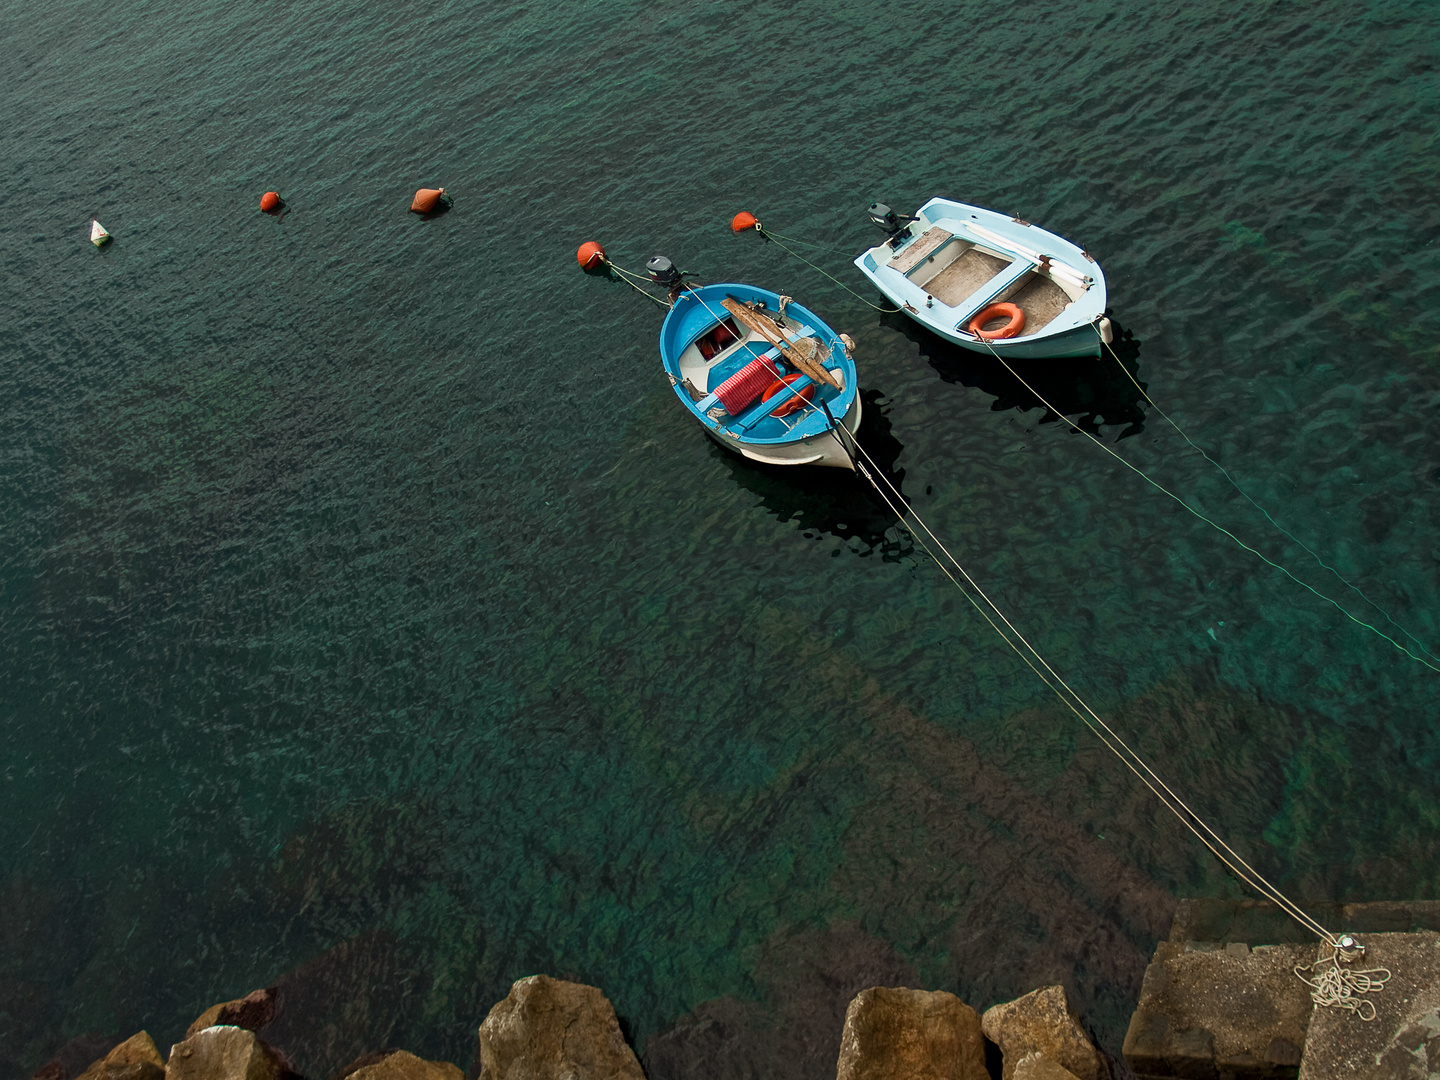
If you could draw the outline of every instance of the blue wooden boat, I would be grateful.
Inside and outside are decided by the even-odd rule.
[[[854,467],[848,450],[831,426],[831,417],[853,435],[859,426],[862,409],[849,339],[837,333],[805,307],[771,291],[742,283],[672,287],[671,306],[660,331],[660,353],[665,370],[680,402],[712,439],[727,449],[763,464]]]
[[[1075,244],[1019,218],[967,204],[934,197],[912,217],[898,215],[882,204],[871,205],[870,219],[889,233],[885,241],[859,255],[854,264],[907,315],[938,335],[967,349],[1007,358],[1093,357],[1112,340],[1113,329],[1107,317],[1105,277],[1093,257]]]

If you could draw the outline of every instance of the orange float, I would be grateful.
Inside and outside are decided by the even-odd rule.
[[[772,411],[771,416],[782,417],[798,410],[806,403],[813,399],[815,388],[813,382],[800,390],[788,395],[788,399]],[[762,402],[767,401],[776,394],[782,392],[790,384],[807,376],[797,372],[785,376],[781,379],[774,381],[761,397]]]
[[[750,229],[758,229],[759,223],[752,213],[742,211],[733,217],[731,224],[732,231],[737,234]]]
[[[988,341],[1007,339],[1018,335],[1025,326],[1025,316],[1023,310],[1015,303],[1003,302],[988,305],[974,316],[968,326],[969,332],[981,340]],[[1008,321],[995,331],[987,331],[983,329],[985,323],[1002,316]]]
[[[426,214],[433,212],[439,206],[441,198],[445,195],[445,188],[431,189],[422,188],[417,191],[410,207],[410,211],[415,213]]]
[[[280,209],[283,205],[283,201],[278,193],[274,191],[268,191],[262,195],[260,202],[260,209],[265,212],[272,212]]]
[[[602,246],[597,241],[587,241],[580,246],[577,253],[578,262],[583,269],[590,270],[606,262],[606,254]]]

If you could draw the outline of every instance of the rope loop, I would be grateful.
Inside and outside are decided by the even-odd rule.
[[[1329,955],[1310,964],[1296,965],[1293,970],[1298,978],[1311,988],[1311,998],[1317,1007],[1337,1008],[1352,1011],[1361,1021],[1370,1022],[1376,1018],[1376,1007],[1373,1001],[1358,995],[1379,993],[1391,977],[1390,969],[1380,968],[1358,970],[1347,967],[1342,949],[1332,947]]]

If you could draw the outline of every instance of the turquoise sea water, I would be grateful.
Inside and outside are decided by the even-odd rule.
[[[708,280],[742,279],[793,294],[856,338],[872,439],[919,510],[1043,653],[1251,858],[1297,898],[1436,898],[1436,677],[1235,547],[1059,422],[994,365],[945,346],[725,223],[747,208],[863,293],[848,256],[876,239],[862,212],[876,198],[908,211],[935,193],[1009,210],[1081,242],[1104,263],[1128,361],[1151,395],[1281,520],[1432,649],[1440,643],[1440,242],[1440,9],[1432,3],[639,4],[240,4],[16,0],[0,22],[0,1074],[26,1076],[75,1036],[149,1029],[163,1045],[205,1006],[290,975],[332,1020],[299,1061],[310,1077],[387,1043],[470,1065],[476,1024],[516,977],[541,971],[603,986],[655,1077],[826,1075],[848,996],[874,982],[952,989],[978,1008],[1060,980],[1113,1053],[1174,896],[1244,893],[1055,702],[853,480],[751,469],[708,443],[678,409],[654,354],[659,310],[626,288],[580,274],[573,251],[592,237],[632,269],[660,250]],[[1112,364],[1037,367],[1046,395],[1126,458],[1316,585],[1326,578],[1181,441]],[[404,213],[415,187],[445,184],[455,209],[427,222]],[[292,208],[278,221],[255,210],[273,186]],[[116,238],[100,253],[86,242],[92,213]]]

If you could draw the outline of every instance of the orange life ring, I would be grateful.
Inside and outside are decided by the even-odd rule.
[[[783,417],[801,408],[803,404],[813,399],[815,388],[812,383],[788,396],[787,400],[774,409],[770,415]],[[762,402],[767,401],[776,394],[781,392],[790,384],[805,377],[803,374],[796,372],[774,381],[761,397]]]
[[[1023,310],[1016,304],[1005,302],[991,304],[980,311],[970,322],[968,328],[971,334],[985,341],[1005,339],[1016,336],[1024,329],[1025,317]],[[997,317],[1008,317],[1007,323],[995,331],[987,331],[983,329],[985,323]]]

